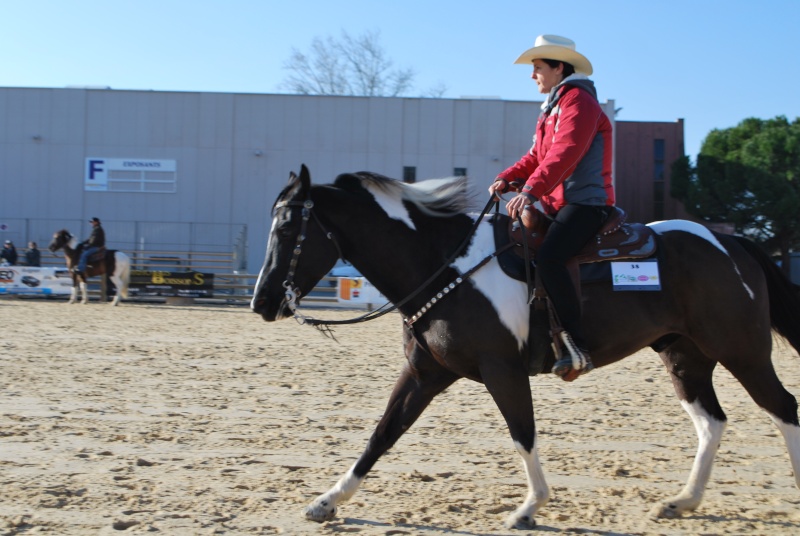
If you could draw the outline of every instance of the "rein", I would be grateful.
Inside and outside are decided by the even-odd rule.
[[[380,317],[404,305],[421,293],[439,276],[443,273],[464,250],[477,229],[483,218],[498,201],[492,196],[461,243],[440,268],[408,296],[396,304],[387,303],[376,309],[358,317],[344,320],[324,320],[306,316],[299,312],[297,302],[299,290],[293,286],[295,269],[302,250],[302,243],[305,239],[308,221],[312,216],[328,238],[333,241],[341,259],[346,260],[333,233],[327,230],[313,210],[314,204],[310,197],[303,202],[283,202],[276,204],[275,208],[294,207],[302,207],[302,220],[300,232],[298,235],[286,279],[283,283],[286,293],[287,304],[297,322],[313,326],[325,334],[333,338],[331,326],[361,323]],[[418,320],[434,304],[481,267],[510,246],[506,246],[486,257],[474,267],[444,288],[414,315],[409,318],[404,318],[404,322],[409,326]]]

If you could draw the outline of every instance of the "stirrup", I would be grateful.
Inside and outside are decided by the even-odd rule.
[[[565,331],[561,331],[559,335],[565,348],[566,348],[569,354],[556,362],[552,369],[553,373],[563,378],[573,371],[577,372],[578,376],[590,372],[594,367],[589,355],[586,351],[577,346],[569,333]]]

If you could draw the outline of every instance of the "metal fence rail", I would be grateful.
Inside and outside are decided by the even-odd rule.
[[[259,274],[236,273],[236,253],[192,252],[175,250],[165,251],[137,251],[131,252],[123,251],[131,257],[132,270],[143,270],[173,272],[192,271],[214,274],[213,298],[192,298],[197,302],[207,301],[231,303],[245,305],[250,302],[257,279]],[[311,304],[336,304],[336,278],[324,277],[303,302]],[[65,267],[65,259],[60,252],[55,254],[46,249],[41,251],[41,264],[45,267]],[[99,278],[90,279],[89,295],[96,300],[100,294]],[[166,298],[150,297],[129,297],[130,301],[166,301]],[[22,260],[25,249],[17,248]]]

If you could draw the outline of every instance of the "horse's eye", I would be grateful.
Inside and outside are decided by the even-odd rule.
[[[277,227],[276,232],[280,238],[289,238],[292,236],[293,232],[291,227],[287,225]]]

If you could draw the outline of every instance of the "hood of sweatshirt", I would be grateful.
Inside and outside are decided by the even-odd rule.
[[[588,92],[597,101],[597,93],[594,82],[584,74],[574,73],[552,88],[547,97],[541,106],[542,112],[548,113],[556,104],[560,97],[560,89],[565,86],[575,86]]]

